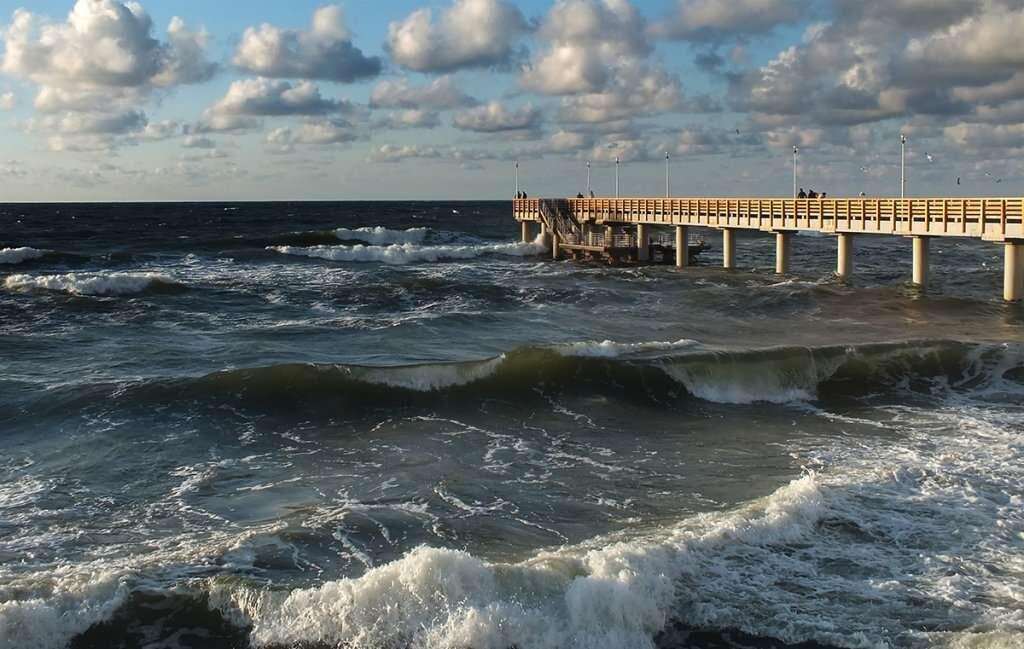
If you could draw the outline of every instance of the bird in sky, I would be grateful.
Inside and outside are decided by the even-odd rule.
[[[926,152],[924,154],[929,163],[934,161],[934,158],[930,153]]]

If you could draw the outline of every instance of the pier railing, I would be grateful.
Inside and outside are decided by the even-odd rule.
[[[518,199],[514,201],[514,215],[519,220],[540,221],[541,201],[556,201],[561,209],[567,210],[580,222],[639,223],[657,225],[687,225],[720,228],[758,229],[767,231],[806,230],[825,232],[871,233],[896,235],[973,237],[993,241],[1024,238],[1024,198],[836,198],[814,199],[740,198],[571,198],[567,199]]]

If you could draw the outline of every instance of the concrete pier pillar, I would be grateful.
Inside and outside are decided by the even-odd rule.
[[[551,242],[552,260],[559,260],[559,238],[557,234],[551,234],[550,238]]]
[[[786,274],[789,269],[790,252],[792,239],[792,232],[776,232],[776,274]]]
[[[638,260],[642,262],[650,261],[650,248],[649,237],[646,224],[637,224],[637,248]]]
[[[523,243],[531,242],[532,238],[532,222],[525,220],[521,222],[521,239]]]
[[[852,274],[853,268],[853,235],[849,233],[840,233],[837,235],[838,245],[837,276],[843,279],[847,279]]]
[[[1011,302],[1024,300],[1024,240],[1014,240],[1005,242],[1004,291],[1004,300]]]
[[[680,268],[688,266],[689,262],[689,248],[687,230],[686,226],[680,225],[675,226],[676,262],[676,266]]]
[[[723,239],[723,266],[726,270],[735,268],[735,230],[731,229],[722,229]]]
[[[923,289],[927,288],[930,251],[930,237],[916,236],[913,239],[913,265],[912,280],[913,284]]]

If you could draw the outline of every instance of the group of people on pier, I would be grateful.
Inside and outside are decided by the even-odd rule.
[[[800,188],[797,198],[822,199],[827,198],[827,193],[823,192],[819,193],[811,189],[810,192],[805,192],[804,188]]]

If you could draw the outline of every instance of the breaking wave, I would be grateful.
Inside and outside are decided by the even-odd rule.
[[[319,246],[305,247],[283,246],[272,246],[267,248],[282,254],[347,262],[376,262],[397,265],[416,263],[471,259],[487,255],[528,256],[542,254],[546,249],[541,236],[532,242],[471,245],[420,245],[412,243],[396,243],[389,245]]]
[[[20,274],[8,276],[4,281],[4,286],[7,290],[20,292],[39,291],[61,292],[78,296],[114,296],[138,294],[149,291],[182,289],[183,285],[168,276],[153,272],[137,273],[118,273],[72,273],[53,275],[32,275]]]
[[[308,407],[325,414],[351,413],[378,408],[434,408],[442,397],[445,403],[476,409],[481,399],[514,399],[524,403],[562,395],[603,395],[610,399],[662,404],[683,404],[693,398],[721,404],[786,403],[857,399],[866,394],[913,391],[927,396],[939,390],[956,391],[991,385],[1019,391],[1024,381],[1024,346],[940,342],[897,343],[846,347],[764,349],[728,352],[707,350],[688,341],[655,344],[667,347],[666,353],[654,354],[650,345],[582,344],[572,356],[573,345],[518,349],[494,358],[472,361],[385,367],[327,364],[287,364],[223,371],[196,378],[148,380],[117,387],[115,393],[131,402],[172,402],[182,398],[234,402],[257,409]],[[80,400],[93,400],[110,386],[96,385],[66,387],[69,408]],[[46,398],[60,399],[56,391]]]
[[[354,229],[344,228],[339,228],[334,232],[339,241],[359,241],[373,245],[404,244],[422,244],[429,232],[428,228],[413,228],[402,230],[389,229],[379,226],[374,227],[362,227]]]
[[[26,261],[38,259],[44,257],[48,252],[29,247],[20,247],[18,248],[4,248],[0,249],[0,264],[8,264],[12,265],[22,263]]]

